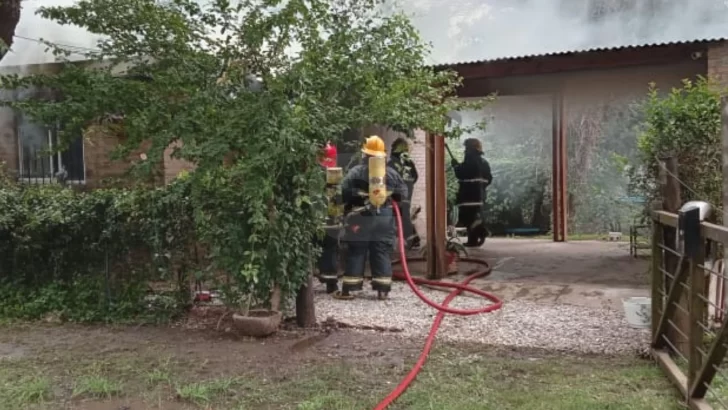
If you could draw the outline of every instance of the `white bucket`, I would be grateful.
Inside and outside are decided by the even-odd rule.
[[[622,299],[625,312],[626,319],[630,326],[636,328],[649,328],[651,325],[651,297],[630,297],[632,298]]]

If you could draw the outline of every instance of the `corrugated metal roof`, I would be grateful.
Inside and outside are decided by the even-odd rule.
[[[444,67],[470,65],[506,61],[513,61],[525,59],[537,58],[575,54],[597,52],[603,52],[624,50],[637,49],[641,49],[664,46],[679,45],[704,44],[719,42],[728,40],[728,37],[720,37],[716,38],[711,38],[686,41],[676,41],[630,45],[607,47],[597,47],[581,49],[532,54],[501,57],[491,59],[473,60],[448,63],[435,64],[434,67]]]

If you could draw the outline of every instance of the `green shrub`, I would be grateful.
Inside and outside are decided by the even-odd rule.
[[[77,321],[119,320],[150,313],[150,302],[146,299],[148,281],[175,279],[182,295],[187,296],[183,268],[190,266],[188,249],[194,242],[194,226],[189,199],[189,185],[182,179],[164,188],[150,189],[114,189],[80,192],[54,185],[40,186],[0,185],[0,317],[34,319],[49,313],[59,314],[65,319]],[[173,312],[180,303],[163,303],[166,307],[160,310],[166,315]]]
[[[652,200],[659,196],[658,176],[659,172],[659,159],[667,157],[677,157],[679,168],[679,178],[683,183],[682,200],[704,200],[719,205],[722,200],[722,173],[720,91],[712,82],[700,77],[697,81],[684,80],[682,88],[676,88],[665,94],[661,94],[652,86],[645,107],[645,120],[638,144],[643,167],[632,171],[634,188]]]

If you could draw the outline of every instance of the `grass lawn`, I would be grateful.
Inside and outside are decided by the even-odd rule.
[[[85,409],[89,410],[186,409],[292,409],[369,410],[394,387],[409,369],[419,350],[420,341],[408,341],[377,333],[334,332],[328,335],[287,333],[265,341],[243,340],[180,329],[158,328],[96,328],[27,325],[0,328],[0,409]],[[680,409],[679,399],[670,383],[651,362],[629,357],[617,358],[578,357],[538,352],[514,351],[481,346],[438,345],[425,369],[392,409],[533,410]]]

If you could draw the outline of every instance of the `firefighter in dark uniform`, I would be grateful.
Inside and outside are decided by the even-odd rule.
[[[399,173],[407,187],[408,193],[407,197],[402,200],[401,207],[403,230],[404,237],[408,248],[420,247],[420,239],[415,230],[411,216],[411,201],[413,194],[415,185],[418,179],[418,173],[415,165],[410,156],[410,149],[408,141],[404,138],[399,138],[392,142],[390,159],[388,165],[394,169]]]
[[[339,236],[343,227],[341,219],[343,211],[340,192],[341,169],[337,167],[337,148],[328,142],[323,149],[319,158],[319,163],[326,174],[327,181],[326,186],[326,198],[328,207],[327,216],[324,226],[324,236],[318,239],[318,244],[322,247],[322,252],[318,260],[318,277],[321,283],[325,283],[327,293],[333,293],[338,290],[338,256]]]
[[[486,190],[493,180],[489,163],[485,160],[480,140],[472,137],[464,141],[465,151],[463,163],[458,163],[456,159],[451,160],[459,185],[457,196],[458,216],[457,227],[463,227],[467,229],[468,240],[464,246],[477,247],[482,245],[487,235],[487,230],[485,226],[485,212]]]
[[[364,161],[350,169],[342,182],[341,188],[345,211],[345,230],[344,239],[348,247],[341,292],[334,293],[336,298],[347,299],[353,298],[352,292],[363,290],[363,278],[368,253],[372,277],[371,284],[373,290],[377,292],[380,299],[385,299],[391,290],[392,276],[392,265],[391,258],[396,232],[392,201],[400,202],[408,196],[407,187],[397,171],[385,165],[386,157],[385,144],[377,135],[367,138],[362,149]],[[381,169],[370,168],[371,157],[381,158]],[[386,181],[381,181],[381,177],[374,177],[379,171]],[[387,185],[382,189],[377,188],[382,182]]]

